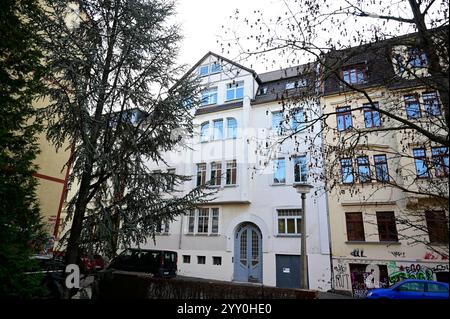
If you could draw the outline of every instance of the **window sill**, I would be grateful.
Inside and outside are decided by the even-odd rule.
[[[301,236],[301,234],[276,234],[275,237],[286,238],[300,238]]]
[[[285,183],[273,183],[269,186],[289,186]]]
[[[345,244],[355,244],[362,245],[360,244],[378,245],[387,245],[385,244],[392,245],[400,245],[402,244],[398,241],[380,241],[376,242],[366,241],[346,241]]]
[[[237,98],[239,99],[225,100],[224,102],[225,104],[230,103],[241,101],[244,99],[242,98]]]
[[[224,188],[234,188],[240,186],[236,184],[230,184],[228,185],[224,185]]]
[[[220,188],[222,186],[220,185],[208,185],[207,188],[216,189]]]
[[[186,236],[190,236],[195,237],[193,236],[204,237],[216,237],[220,236],[220,234],[212,233],[187,233],[183,234]]]

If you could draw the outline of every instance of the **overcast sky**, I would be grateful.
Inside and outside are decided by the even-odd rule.
[[[181,24],[182,28],[182,32],[185,37],[180,52],[179,63],[184,63],[191,66],[197,62],[201,57],[209,51],[222,55],[220,46],[217,42],[223,34],[222,24],[228,26],[233,25],[233,20],[230,20],[230,16],[234,17],[236,9],[238,8],[241,16],[251,16],[254,10],[260,9],[276,11],[280,11],[282,4],[281,0],[178,0],[177,9],[178,13],[177,22]],[[253,69],[258,72],[265,72],[265,68],[254,63]],[[238,55],[238,50],[233,50],[235,54],[222,54],[227,58],[233,59]],[[250,63],[243,62],[244,66],[250,67]]]

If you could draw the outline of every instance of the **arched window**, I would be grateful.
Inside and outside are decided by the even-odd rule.
[[[236,119],[232,118],[227,118],[227,137],[230,138],[236,138],[237,136],[237,123]]]
[[[203,142],[208,141],[209,137],[209,122],[205,122],[201,124],[200,137],[200,141]]]

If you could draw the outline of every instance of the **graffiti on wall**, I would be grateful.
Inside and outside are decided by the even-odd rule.
[[[437,254],[433,252],[426,252],[426,253],[423,258],[427,260],[437,260],[441,259],[444,260],[448,260],[448,257],[444,255]]]
[[[427,266],[419,264],[411,264],[406,266],[402,265],[397,265],[396,262],[390,262],[389,267],[389,280],[390,284],[394,284],[400,281],[407,279],[413,279],[434,280],[434,274],[437,272],[449,272],[449,264],[443,264],[437,265],[431,268]]]
[[[334,279],[335,283],[335,289],[341,290],[339,289],[348,290],[351,288],[349,282],[349,278],[350,280],[349,274],[346,273],[346,267],[342,264],[339,263],[338,265],[334,267],[335,277]]]
[[[405,253],[404,252],[396,251],[390,251],[389,253],[395,257],[399,258],[401,257],[405,257]]]
[[[364,250],[362,249],[354,249],[350,254],[355,257],[368,257],[364,255]]]

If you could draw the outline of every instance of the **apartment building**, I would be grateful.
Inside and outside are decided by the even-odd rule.
[[[314,188],[307,196],[306,207],[307,250],[309,283],[311,289],[328,290],[331,284],[330,271],[330,256],[327,217],[327,203],[323,182],[312,178],[323,170],[322,160],[316,152],[312,157],[308,138],[319,131],[320,123],[299,134],[299,140],[278,144],[291,131],[305,124],[305,118],[313,116],[320,110],[317,103],[305,99],[290,107],[278,103],[283,93],[292,95],[306,91],[309,80],[314,87],[314,79],[309,79],[305,68],[299,67],[259,74],[250,69],[216,54],[209,52],[189,71],[198,74],[206,88],[203,94],[203,105],[195,111],[194,123],[196,131],[193,137],[184,141],[188,146],[165,154],[167,168],[151,163],[155,170],[173,170],[177,173],[192,176],[192,180],[174,190],[183,192],[205,183],[217,190],[214,199],[195,211],[188,212],[173,222],[163,224],[154,244],[151,240],[142,248],[170,249],[178,252],[179,275],[229,281],[251,282],[280,287],[300,287],[300,250],[301,198],[292,185],[296,182],[310,182]],[[314,142],[317,149],[323,144],[319,136]],[[285,120],[286,116],[294,120]]]
[[[427,55],[411,46],[387,42],[331,53],[329,58],[343,61],[340,70],[340,78],[368,95],[350,89],[335,76],[326,77],[322,87],[323,93],[321,103],[324,107],[324,113],[333,114],[325,119],[326,132],[324,140],[330,151],[327,156],[327,180],[331,189],[328,201],[330,217],[333,269],[333,288],[351,293],[358,297],[364,297],[371,288],[388,286],[398,281],[408,278],[448,281],[449,270],[448,255],[448,204],[435,199],[441,195],[448,197],[448,177],[449,157],[448,148],[438,144],[416,131],[402,128],[402,123],[386,116],[385,111],[413,123],[429,132],[435,133],[444,132],[443,110],[439,98],[439,92],[427,85]],[[428,195],[435,195],[432,201]]]

